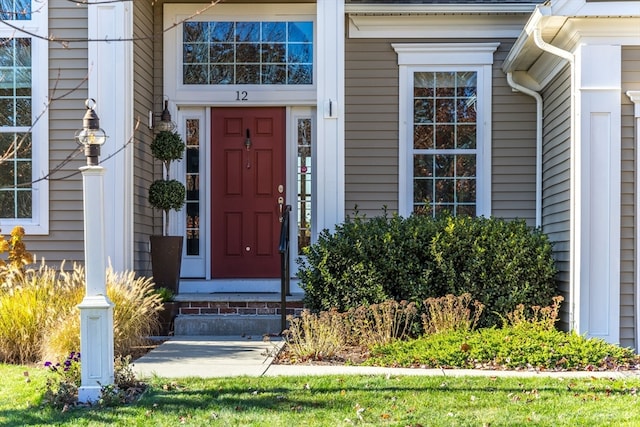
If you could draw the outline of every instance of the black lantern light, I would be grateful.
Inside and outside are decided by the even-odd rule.
[[[100,154],[100,146],[106,142],[107,137],[103,129],[100,128],[99,119],[94,109],[96,105],[95,100],[90,98],[85,101],[85,105],[87,110],[83,118],[83,128],[79,130],[75,133],[75,138],[78,144],[84,146],[84,153],[87,158],[87,165],[94,166],[99,164],[98,158]]]
[[[164,108],[160,116],[160,121],[154,124],[154,114],[149,110],[149,128],[156,132],[160,132],[165,131],[172,132],[177,128],[176,124],[172,120],[172,118],[168,108],[168,100],[164,100]]]

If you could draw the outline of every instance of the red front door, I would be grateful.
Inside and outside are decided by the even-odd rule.
[[[211,176],[212,200],[212,277],[217,278],[273,278],[280,276],[280,255],[278,249],[280,229],[280,209],[285,200],[285,109],[279,107],[257,108],[212,108],[212,172]]]

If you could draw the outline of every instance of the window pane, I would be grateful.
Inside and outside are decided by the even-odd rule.
[[[288,50],[288,63],[312,63],[313,59],[312,50],[312,44],[290,44]]]
[[[290,65],[288,68],[288,75],[287,84],[312,84],[312,66],[298,65]]]
[[[475,98],[477,93],[477,72],[458,72],[456,80],[457,96],[464,97],[468,97]]]
[[[299,255],[303,254],[303,249],[309,246],[311,242],[311,223],[312,207],[311,203],[313,174],[312,173],[312,138],[311,118],[302,118],[297,120],[297,191],[298,203],[297,210],[298,216],[297,220],[298,250]]]
[[[431,125],[415,125],[414,128],[414,149],[430,149],[434,147],[434,127]]]
[[[435,119],[434,118],[433,104],[433,100],[429,99],[415,99],[414,104],[414,123],[434,123]]]
[[[18,206],[17,207],[17,218],[32,218],[32,192],[29,188],[25,190],[19,190],[17,193]]]
[[[286,45],[283,43],[274,43],[270,44],[262,44],[262,61],[266,63],[284,63],[286,56]]]
[[[208,37],[208,32],[209,24],[206,22],[185,22],[183,25],[183,38],[185,43],[196,42],[203,42],[207,41]]]
[[[15,162],[11,161],[5,161],[0,169],[0,188],[9,188],[14,186],[14,182],[15,174],[14,166]]]
[[[477,72],[416,72],[414,76],[413,99],[413,148],[422,152],[414,154],[414,181],[413,190],[414,212],[429,215],[454,214],[475,214],[476,192],[476,148],[477,118],[476,114]]]
[[[233,42],[234,38],[234,22],[209,22],[210,32],[210,42]]]
[[[313,41],[313,22],[289,22],[288,25],[289,30],[288,33],[288,41],[291,42],[309,42],[309,43]]]
[[[22,99],[16,99],[16,126],[27,127],[31,126],[31,98],[24,98]]]
[[[183,63],[209,63],[209,52],[208,45],[198,43],[200,44],[193,44],[185,45],[183,52]]]
[[[286,66],[282,65],[262,65],[262,84],[285,84],[286,80]]]
[[[456,73],[450,72],[440,72],[435,73],[435,77],[436,97],[453,97],[455,94],[455,77]]]
[[[183,68],[183,79],[185,84],[204,84],[208,83],[207,72],[207,65],[184,65]]]
[[[237,63],[260,63],[260,45],[256,43],[240,43],[236,45],[236,59],[235,59]]]
[[[210,69],[211,80],[210,83],[213,84],[233,84],[234,70],[234,65],[212,65]]]
[[[16,218],[15,208],[16,210],[15,197],[15,191],[0,191],[0,218]]]
[[[238,42],[256,42],[260,41],[260,22],[236,22],[236,26],[235,39]]]
[[[436,149],[451,149],[455,147],[455,137],[454,139],[455,125],[436,125]]]
[[[262,22],[262,40],[266,42],[286,42],[286,22]]]
[[[233,64],[235,61],[235,48],[233,44],[225,43],[216,44],[210,45],[209,49],[210,59],[202,62],[221,63],[226,63]]]
[[[462,149],[476,149],[476,128],[475,124],[470,126],[458,126],[456,129],[457,133],[456,142],[457,140],[456,147]]]
[[[0,0],[0,19],[9,20],[31,20],[31,0]]]
[[[434,84],[434,73],[414,73],[414,97],[432,97],[435,95]]]
[[[260,65],[236,65],[236,84],[260,84]]]
[[[183,83],[196,85],[215,84],[275,84],[308,85],[313,83],[313,22],[226,22],[186,22],[183,26]]]
[[[199,185],[200,171],[199,163],[200,149],[200,121],[197,119],[187,119],[185,123],[186,127],[186,175],[185,179],[186,187],[186,202],[185,206],[186,216],[186,254],[194,256],[200,254],[200,240],[199,238],[201,229],[199,220],[200,206],[200,189]]]
[[[456,121],[459,123],[476,123],[476,98],[462,98],[457,101]]]
[[[414,177],[433,177],[433,155],[414,155]]]

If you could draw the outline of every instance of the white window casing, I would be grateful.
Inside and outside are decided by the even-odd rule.
[[[32,164],[32,199],[31,218],[6,218],[0,219],[0,228],[4,234],[8,234],[14,226],[23,226],[27,235],[47,235],[49,231],[49,185],[47,177],[49,170],[49,136],[48,63],[48,7],[32,7],[31,20],[22,20],[8,21],[14,26],[24,30],[23,32],[0,22],[0,38],[29,38],[31,42],[31,128],[16,128],[6,130],[18,132],[30,132],[32,144],[31,154]]]
[[[491,216],[491,104],[493,55],[500,43],[397,43],[391,44],[398,56],[399,74],[399,213],[404,216],[411,215],[413,208],[413,100],[414,73],[426,71],[473,71],[477,73],[477,122],[476,162],[477,166],[476,211],[477,216]]]

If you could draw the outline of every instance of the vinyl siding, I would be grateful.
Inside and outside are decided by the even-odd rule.
[[[162,220],[154,221],[155,215],[159,215],[149,204],[147,199],[148,189],[154,178],[154,161],[149,149],[152,135],[147,126],[148,111],[151,107],[157,112],[160,104],[154,104],[153,80],[155,72],[154,65],[153,35],[154,13],[152,4],[148,2],[134,2],[134,63],[134,118],[140,118],[140,124],[136,132],[136,138],[137,142],[134,146],[134,162],[135,166],[133,171],[134,197],[134,268],[139,274],[151,275],[149,256],[149,236],[154,233],[153,224]]]
[[[638,287],[636,283],[637,267],[635,249],[637,232],[635,228],[636,216],[636,208],[635,204],[636,194],[636,177],[635,126],[634,107],[632,101],[624,94],[629,90],[640,90],[640,46],[622,47],[622,126],[621,133],[622,137],[621,170],[621,226],[620,305],[620,345],[637,348],[639,343],[635,342],[637,320],[636,319],[637,307],[636,307]]]
[[[24,237],[28,250],[36,255],[39,260],[44,258],[48,265],[59,266],[62,260],[67,260],[66,268],[71,267],[73,262],[84,260],[83,230],[82,179],[77,169],[85,163],[83,155],[77,156],[69,163],[62,163],[79,148],[74,141],[75,132],[81,125],[81,121],[84,110],[84,102],[87,97],[87,41],[71,42],[66,46],[57,42],[49,42],[49,91],[51,102],[49,113],[49,148],[50,154],[49,167],[50,171],[58,170],[50,176],[50,235]],[[72,39],[87,40],[87,18],[86,9],[63,0],[52,0],[48,3],[49,11],[49,33],[55,35],[58,40]]]
[[[526,220],[531,226],[535,225],[536,168],[536,100],[527,95],[513,91],[500,67],[512,45],[511,41],[502,40],[500,46],[494,56],[492,101],[492,215],[508,219],[520,218]]]
[[[392,43],[418,43],[424,40],[346,39],[345,84],[345,206],[346,214],[352,214],[356,206],[360,213],[370,217],[380,215],[385,206],[391,211],[398,211],[398,113],[399,88],[397,56],[391,47]],[[527,96],[512,92],[500,67],[511,46],[512,40],[499,40],[501,44],[496,53],[493,69],[492,198],[492,215],[509,219],[524,218],[532,224],[535,220],[535,101]],[[448,40],[429,40],[435,42],[451,42]]]
[[[397,56],[391,46],[391,40],[347,39],[345,43],[345,208],[347,214],[351,215],[356,207],[360,213],[370,216],[380,215],[384,206],[393,211],[398,211],[398,73]]]
[[[554,244],[554,254],[558,271],[558,280],[559,292],[565,299],[562,308],[562,318],[559,326],[564,329],[569,329],[569,321],[568,308],[570,307],[569,294],[570,228],[570,158],[571,154],[570,145],[571,126],[570,113],[570,68],[566,67],[545,89],[543,93],[544,104],[543,109],[544,124],[543,141],[543,191],[542,222],[543,230]]]

